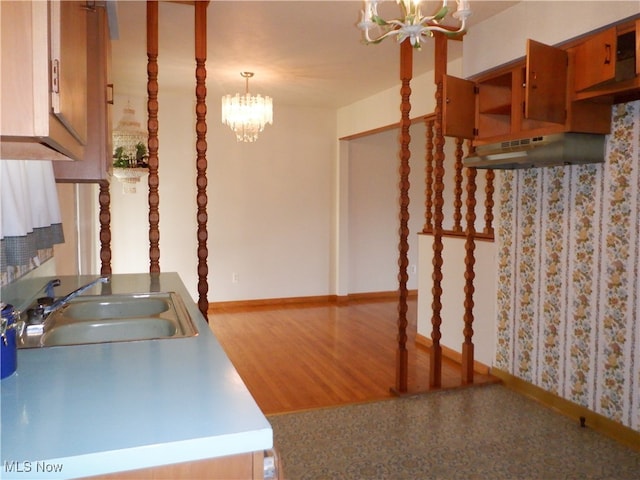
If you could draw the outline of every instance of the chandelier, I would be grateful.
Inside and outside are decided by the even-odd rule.
[[[123,110],[123,114],[112,134],[112,138],[114,149],[112,165],[112,175],[122,183],[123,194],[136,193],[136,185],[148,172],[148,156],[147,147],[148,133],[142,127],[135,115],[135,111],[128,102]]]
[[[252,142],[256,141],[260,132],[262,132],[266,124],[273,124],[273,118],[272,98],[268,96],[255,95],[255,96],[249,94],[249,78],[253,77],[254,72],[241,72],[240,75],[246,80],[246,88],[244,96],[238,93],[234,96],[228,95],[223,96],[222,101],[222,122],[230,127],[235,133],[238,142]]]
[[[146,154],[146,145],[148,137],[147,131],[142,128],[141,123],[136,119],[135,110],[128,102],[126,107],[123,108],[123,114],[112,133],[112,139],[115,150],[114,158],[118,155],[117,160],[124,160],[120,167],[136,167],[140,163],[146,162],[146,157],[140,157],[140,145],[144,146],[144,154]]]
[[[442,4],[435,14],[431,16],[423,16],[420,7],[420,0],[395,0],[401,6],[402,17],[398,19],[385,20],[378,15],[377,8],[381,0],[365,0],[361,22],[358,23],[358,27],[363,30],[365,43],[379,43],[387,37],[396,36],[399,43],[408,38],[413,47],[419,49],[422,38],[427,36],[432,37],[434,31],[443,33],[449,36],[454,36],[466,32],[466,22],[471,13],[468,0],[456,0],[457,10],[451,14],[455,21],[450,21],[448,17],[450,10],[448,0],[442,0]],[[449,23],[456,23],[452,27]]]

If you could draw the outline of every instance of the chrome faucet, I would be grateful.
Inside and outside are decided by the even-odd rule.
[[[46,297],[54,297],[54,287],[58,287],[61,283],[60,279],[54,279],[47,282],[47,284],[40,290],[45,292]]]
[[[51,304],[43,307],[43,314],[46,316],[52,313],[61,308],[74,298],[99,283],[108,283],[111,279],[108,277],[99,277],[91,282],[79,288],[65,296],[58,299]]]

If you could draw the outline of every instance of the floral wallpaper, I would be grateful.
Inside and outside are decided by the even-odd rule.
[[[503,171],[498,194],[499,208],[497,219],[498,271],[497,328],[495,366],[555,394],[579,404],[635,430],[640,431],[640,244],[640,101],[612,106],[612,133],[607,137],[606,160],[603,164],[509,171]]]

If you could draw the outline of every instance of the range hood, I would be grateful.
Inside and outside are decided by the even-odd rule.
[[[478,146],[474,155],[466,157],[463,161],[464,166],[488,169],[516,169],[577,164],[598,163],[604,162],[605,150],[605,136],[597,134],[569,133],[562,133],[542,136],[530,137]]]

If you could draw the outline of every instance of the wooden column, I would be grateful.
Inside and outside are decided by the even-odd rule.
[[[485,221],[485,226],[483,232],[484,233],[493,237],[494,233],[493,222],[494,214],[493,216],[494,199],[493,201],[494,187],[494,183],[495,173],[492,169],[488,169],[486,173],[485,200],[485,213],[484,217]]]
[[[462,197],[463,189],[462,185],[463,177],[462,173],[463,167],[463,163],[462,159],[463,155],[463,151],[462,147],[463,143],[463,138],[456,138],[455,141],[456,147],[455,151],[454,182],[454,213],[453,215],[454,219],[453,232],[462,233]]]
[[[158,66],[157,62],[158,52],[158,0],[147,0],[147,54],[148,58],[147,69],[148,80],[147,85],[148,101],[147,105],[148,111],[148,152],[149,156],[148,165],[149,174],[148,178],[149,188],[148,198],[149,210],[149,243],[150,273],[160,273],[159,260],[160,256],[159,243],[159,198],[158,187],[159,183],[158,170],[159,163],[158,156],[158,81]]]
[[[434,122],[433,118],[425,119],[426,133],[425,186],[425,223],[423,229],[423,233],[430,233],[433,229],[432,219],[433,197],[433,163],[434,157],[433,153],[434,147],[433,141],[434,131]]]
[[[409,190],[410,184],[409,180],[410,168],[409,162],[410,156],[410,135],[409,131],[411,123],[410,116],[411,105],[410,101],[412,72],[413,48],[408,39],[401,43],[400,50],[401,109],[400,158],[400,225],[399,258],[398,262],[399,268],[398,278],[399,286],[398,321],[397,319],[398,333],[397,339],[398,343],[396,359],[396,379],[395,390],[399,393],[406,393],[408,386],[408,366],[407,331],[408,291],[407,287],[408,277],[408,252]]]
[[[443,260],[442,256],[443,246],[442,240],[444,175],[444,148],[443,125],[443,78],[446,73],[447,61],[447,39],[442,33],[434,33],[435,45],[435,73],[436,93],[435,126],[435,142],[434,195],[433,254],[432,320],[432,330],[431,337],[432,341],[430,367],[430,387],[437,388],[441,386],[442,376],[442,348],[440,344],[441,334],[440,327],[442,322],[441,315],[442,305],[441,301],[442,295],[442,270]]]
[[[111,246],[111,231],[110,226],[111,222],[110,207],[110,189],[109,182],[102,180],[99,184],[99,214],[100,230],[99,235],[101,247],[100,252],[101,268],[100,275],[109,275],[112,273],[111,262],[112,255]]]
[[[196,162],[197,172],[196,184],[197,188],[196,202],[197,206],[197,233],[198,245],[197,249],[198,263],[198,289],[199,295],[198,306],[200,311],[207,320],[208,302],[208,266],[207,262],[208,254],[207,240],[208,236],[207,224],[208,220],[207,207],[208,200],[207,195],[207,143],[206,138],[207,130],[206,115],[207,111],[206,102],[206,81],[207,33],[207,9],[209,1],[195,2],[195,22],[196,98],[196,133],[197,137],[196,144],[197,158]]]
[[[464,327],[463,331],[464,337],[464,341],[462,347],[462,354],[461,369],[462,383],[473,383],[474,377],[474,345],[472,341],[473,333],[473,322],[474,318],[473,311],[474,304],[473,295],[475,290],[474,286],[475,274],[474,265],[475,267],[475,235],[476,177],[477,173],[475,168],[466,168],[467,179],[466,220],[465,258],[464,315],[463,313]]]

